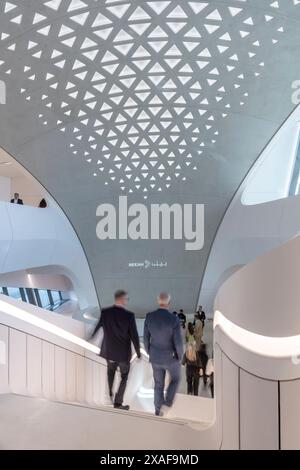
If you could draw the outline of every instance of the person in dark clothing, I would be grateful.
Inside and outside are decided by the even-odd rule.
[[[199,320],[202,322],[203,327],[204,329],[205,324],[206,316],[205,312],[202,310],[202,306],[199,306],[198,309],[199,310],[195,313],[194,318],[193,325],[195,326],[196,321]]]
[[[209,385],[211,393],[211,397],[214,398],[214,374],[213,372],[210,376],[210,385]]]
[[[199,306],[198,313],[199,319],[202,321],[203,329],[205,325],[206,316],[205,312],[203,310],[202,306]]]
[[[193,324],[194,327],[195,325],[197,320],[200,320],[200,315],[197,311],[194,315],[194,319],[192,324]]]
[[[211,397],[214,398],[214,362],[213,358],[210,358],[208,361],[206,368],[206,375],[209,379],[209,385],[211,393]]]
[[[180,380],[181,370],[180,364],[183,354],[183,343],[180,322],[178,318],[169,312],[170,295],[166,293],[161,293],[158,298],[159,308],[155,311],[148,314],[145,321],[144,328],[144,344],[153,368],[154,384],[154,394],[155,416],[163,416],[164,412],[164,407],[170,408],[173,403]],[[168,371],[171,379],[166,394],[165,398],[164,394],[165,378]]]
[[[107,374],[110,399],[114,402],[114,407],[123,410],[129,410],[129,405],[123,405],[123,400],[130,368],[130,361],[132,356],[131,345],[132,341],[138,358],[140,358],[140,344],[136,324],[135,317],[133,313],[125,309],[129,299],[127,293],[123,290],[118,290],[115,294],[115,302],[114,306],[102,310],[100,319],[95,329],[91,338],[94,337],[98,330],[102,327],[104,332],[103,342],[101,347],[100,356],[106,359],[107,363]],[[116,372],[119,367],[121,375],[121,380],[119,388],[113,400],[113,386]]]
[[[47,203],[45,199],[43,198],[40,202],[38,207],[41,208],[47,208]]]
[[[186,347],[186,351],[183,357],[182,365],[186,365],[187,391],[188,395],[193,395],[198,396],[199,389],[200,369],[201,364],[199,356],[196,350],[196,343],[189,342]]]
[[[206,349],[206,344],[204,343],[202,343],[200,347],[199,353],[200,365],[200,369],[202,374],[203,380],[205,387],[207,384],[207,379],[206,370],[208,359],[208,357]]]
[[[185,328],[186,322],[186,316],[183,311],[183,309],[180,309],[179,314],[178,312],[178,317],[182,326]]]
[[[19,193],[15,193],[14,196],[13,200],[12,198],[10,202],[14,204],[23,205],[23,200],[19,198]]]

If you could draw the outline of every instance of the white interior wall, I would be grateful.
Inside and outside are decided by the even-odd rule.
[[[0,201],[4,201],[7,202],[10,200],[11,196],[11,179],[7,177],[3,176],[0,176]]]
[[[282,198],[287,197],[289,193],[289,189],[295,161],[298,144],[300,127],[299,123],[300,115],[300,109],[299,107],[274,138],[253,169],[247,180],[247,184],[242,195],[242,203],[248,205],[259,204]]]
[[[62,212],[55,204],[51,204],[45,209],[27,206],[22,206],[6,203],[0,201],[0,218],[1,222],[0,241],[0,273],[4,274],[21,270],[28,270],[34,268],[48,267],[52,274],[59,274],[64,275],[70,279],[74,287],[81,309],[98,306],[98,301],[87,261],[79,241],[69,222]]]
[[[16,192],[20,194],[20,197],[26,205],[38,206],[40,201],[44,196],[42,195],[40,185],[36,182],[35,182],[34,178],[29,178],[25,176],[19,176],[11,178],[11,197],[13,197],[13,194]]]
[[[40,289],[60,290],[65,292],[72,290],[73,287],[71,282],[66,276],[58,274],[35,274],[29,273],[25,270],[6,274],[0,274],[0,286],[13,287],[35,288]]]
[[[243,266],[264,253],[289,240],[300,232],[300,220],[298,215],[300,210],[300,196],[287,197],[299,133],[300,105],[284,125],[256,163],[237,193],[228,209],[219,229],[210,253],[201,289],[199,302],[209,314],[213,316],[213,302],[219,287],[229,275],[231,270],[236,266]]]

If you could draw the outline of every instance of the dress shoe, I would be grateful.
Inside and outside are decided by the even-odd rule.
[[[128,411],[130,409],[129,405],[124,405],[116,404],[115,402],[114,407],[115,408],[120,410],[124,410]]]

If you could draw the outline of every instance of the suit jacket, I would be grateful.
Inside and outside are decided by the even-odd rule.
[[[23,205],[23,200],[22,199],[18,199],[17,202],[17,204],[22,205]],[[11,203],[14,203],[14,199],[11,199]]]
[[[177,316],[174,315],[165,309],[159,309],[148,314],[145,321],[144,328],[144,342],[145,348],[150,357],[150,362],[154,364],[163,365],[168,365],[174,361],[181,361],[183,354],[183,345],[180,322]]]
[[[103,327],[104,335],[100,353],[100,356],[108,360],[119,362],[130,362],[132,354],[131,349],[131,341],[133,344],[137,355],[140,356],[140,343],[134,314],[122,307],[114,305],[114,306],[106,308],[102,310],[100,319],[96,327],[92,336],[93,337],[101,327]]]

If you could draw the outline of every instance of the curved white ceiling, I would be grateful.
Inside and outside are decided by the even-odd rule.
[[[67,177],[74,168],[79,193],[73,199],[79,202],[111,198],[111,193],[132,195],[134,199],[152,199],[161,196],[161,202],[178,198],[177,202],[205,202],[208,223],[205,247],[197,261],[180,257],[179,272],[186,259],[186,282],[193,283],[193,289],[186,294],[185,307],[192,308],[196,302],[197,292],[211,242],[221,217],[234,191],[266,142],[293,106],[283,95],[293,79],[296,67],[282,71],[295,56],[293,49],[300,16],[299,0],[250,0],[202,1],[162,0],[152,1],[134,0],[79,0],[21,1],[0,1],[0,78],[7,82],[8,93],[14,97],[0,108],[0,115],[6,117],[1,138],[6,148],[41,180],[68,213],[84,244],[97,283],[101,284],[100,273],[92,265],[104,263],[110,277],[129,278],[115,266],[107,265],[101,249],[95,260],[96,242],[86,231],[87,223],[94,234],[95,210],[85,222],[72,206],[70,192],[74,185],[60,187],[50,180],[49,159],[43,151],[37,158],[37,142],[49,147],[50,136],[56,143],[62,161],[55,161],[56,170]],[[163,257],[160,250],[142,246],[138,253]],[[175,264],[171,265],[172,269],[163,276],[166,281],[174,277]],[[279,99],[262,107],[262,100],[275,97]],[[237,146],[246,145],[246,151],[239,155]],[[82,193],[84,187],[89,197]]]
[[[249,82],[259,79],[265,64],[265,54],[274,52],[285,31],[277,2],[265,1],[265,10],[257,9],[249,12],[250,1],[235,0],[217,4],[212,2],[152,1],[114,1],[51,0],[43,2],[3,3],[1,38],[7,49],[1,59],[1,70],[13,77],[16,73],[20,82],[19,93],[27,100],[37,104],[36,112],[44,125],[52,129],[56,126],[68,135],[69,147],[73,155],[89,164],[91,175],[104,174],[105,184],[116,184],[124,192],[133,192],[165,191],[178,179],[185,181],[187,171],[199,171],[198,163],[206,149],[213,147],[218,138],[220,125],[233,107],[236,111],[249,100]],[[17,31],[25,27],[21,41]],[[20,59],[15,62],[16,53]]]

